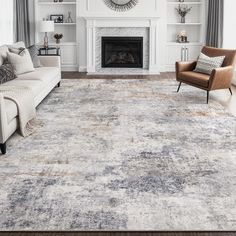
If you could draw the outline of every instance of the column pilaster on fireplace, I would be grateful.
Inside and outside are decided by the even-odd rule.
[[[149,30],[150,38],[150,42],[149,51],[150,49],[149,58],[149,72],[155,74],[159,74],[159,67],[158,48],[158,21],[156,20],[150,20],[150,32]]]
[[[96,61],[95,57],[96,45],[94,38],[95,40],[96,28],[96,24],[95,20],[87,20],[86,28],[87,34],[87,71],[88,73],[92,73],[96,72]]]

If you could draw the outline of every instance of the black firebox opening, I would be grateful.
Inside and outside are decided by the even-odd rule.
[[[102,37],[102,66],[103,68],[107,67],[112,68],[143,68],[143,38],[141,37]]]

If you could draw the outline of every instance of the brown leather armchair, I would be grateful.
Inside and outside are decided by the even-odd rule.
[[[176,78],[179,83],[179,86],[177,92],[179,92],[182,82],[187,84],[207,91],[207,104],[209,100],[209,92],[213,90],[225,89],[229,89],[232,96],[231,84],[234,73],[234,68],[236,60],[236,50],[229,50],[221,49],[210,47],[203,47],[202,52],[206,55],[210,57],[225,56],[224,62],[221,68],[214,69],[211,74],[212,75],[202,74],[194,71],[197,63],[196,61],[192,62],[176,62]]]

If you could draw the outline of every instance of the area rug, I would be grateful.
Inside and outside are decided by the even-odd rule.
[[[182,87],[180,93],[176,94],[177,84],[174,79],[163,79],[109,80],[99,79],[89,80],[63,80],[61,87],[54,89],[38,108],[38,118],[42,125],[31,137],[23,138],[16,134],[8,141],[8,151],[6,156],[0,156],[0,230],[236,230],[236,118],[231,115],[218,103],[211,99],[209,105],[206,104],[206,93],[186,85]]]

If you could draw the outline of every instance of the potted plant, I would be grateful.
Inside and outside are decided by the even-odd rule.
[[[187,5],[179,5],[177,9],[176,7],[176,10],[181,17],[181,23],[185,23],[185,16],[191,11],[192,7],[188,7]]]
[[[56,38],[56,43],[59,44],[61,39],[63,38],[63,34],[59,34],[58,33],[54,34],[54,36],[55,40]]]

